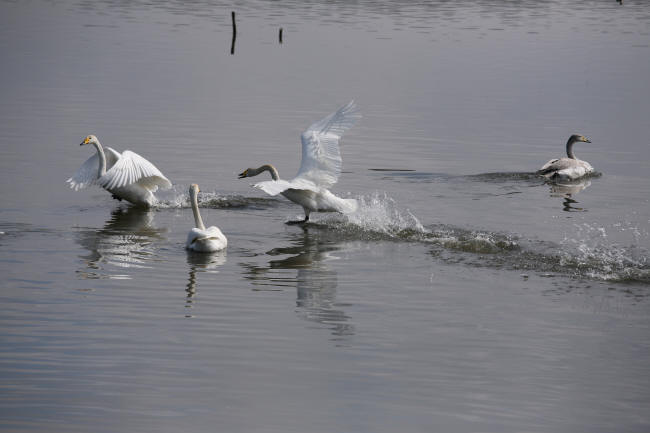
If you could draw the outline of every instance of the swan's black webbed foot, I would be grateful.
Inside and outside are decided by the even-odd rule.
[[[112,194],[112,198],[113,198],[119,201],[122,201],[122,199],[114,194]]]

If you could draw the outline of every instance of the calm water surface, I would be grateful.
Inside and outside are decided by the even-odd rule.
[[[98,2],[0,2],[0,233],[0,429],[4,432],[208,432],[644,432],[650,430],[650,201],[650,123],[650,7],[646,2],[586,1],[322,2]],[[359,212],[349,216],[318,214],[304,227],[284,225],[302,210],[285,199],[267,197],[236,176],[245,168],[271,162],[289,179],[300,165],[300,132],[351,99],[356,99],[365,117],[342,140],[344,172],[333,192],[361,200]],[[89,133],[118,150],[132,149],[153,161],[174,182],[174,189],[160,193],[161,207],[145,212],[117,202],[98,187],[74,193],[64,182],[93,153],[77,144]],[[602,174],[574,186],[547,186],[532,173],[549,159],[561,155],[571,133],[585,134],[593,143],[576,145],[576,153]],[[200,203],[205,222],[218,225],[229,238],[228,250],[216,255],[187,254],[183,242],[193,222],[186,189],[194,181],[201,186]],[[237,11],[238,35],[231,55],[230,10]]]

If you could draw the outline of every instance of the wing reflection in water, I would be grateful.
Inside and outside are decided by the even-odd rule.
[[[591,185],[591,180],[587,179],[581,179],[583,180],[572,181],[568,181],[561,183],[549,183],[551,197],[559,197],[563,198],[563,210],[567,212],[586,212],[585,208],[574,206],[579,203],[572,197]]]
[[[226,263],[226,250],[222,250],[210,254],[187,251],[187,260],[189,267],[189,272],[188,283],[185,290],[186,292],[186,296],[185,307],[189,309],[193,308],[195,301],[197,281],[197,273],[217,273],[216,268]],[[190,318],[194,316],[188,312],[185,317]]]
[[[130,278],[129,274],[110,272],[107,268],[114,267],[122,269],[140,267],[146,267],[146,263],[151,259],[155,250],[153,244],[157,241],[164,239],[165,229],[158,229],[153,224],[153,211],[132,207],[124,209],[118,208],[112,212],[111,217],[101,229],[86,229],[79,232],[78,243],[90,252],[86,255],[80,256],[86,266],[77,272],[80,277],[90,279],[105,278],[126,279]]]
[[[292,245],[288,247],[274,248],[265,254],[272,256],[290,256],[281,259],[271,260],[263,267],[245,264],[248,279],[256,286],[270,286],[276,288],[280,286],[295,286],[297,290],[297,313],[304,319],[328,326],[336,337],[354,335],[354,324],[348,323],[349,317],[341,310],[337,309],[336,292],[338,281],[336,272],[327,266],[328,261],[338,259],[333,253],[341,248],[333,242],[325,239],[326,233],[314,231],[310,233],[310,226],[304,226],[301,233],[292,240]]]

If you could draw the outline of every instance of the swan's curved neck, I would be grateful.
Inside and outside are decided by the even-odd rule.
[[[191,204],[195,221],[195,223],[196,227],[202,230],[206,230],[200,214],[198,206],[197,192],[196,191],[192,191],[190,195]]]
[[[100,143],[96,142],[97,143],[93,143],[93,144],[97,151],[99,156],[99,162],[98,177],[102,177],[106,172],[106,157],[102,147]]]
[[[252,173],[250,173],[251,176],[255,176],[265,171],[269,171],[273,180],[277,180],[279,179],[279,175],[277,169],[273,166],[269,164],[266,164],[256,169],[252,170],[251,169]]]
[[[573,159],[577,159],[573,151],[573,145],[575,141],[573,137],[570,137],[566,145],[566,150],[568,158]]]

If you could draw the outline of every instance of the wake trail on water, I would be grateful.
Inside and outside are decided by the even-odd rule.
[[[549,277],[555,274],[573,277],[617,282],[650,283],[649,249],[641,245],[650,245],[650,236],[647,230],[642,230],[630,223],[620,223],[608,228],[582,225],[560,243],[530,238],[514,234],[462,228],[447,224],[424,225],[410,210],[401,208],[394,199],[382,192],[357,198],[359,206],[356,212],[349,214],[329,214],[307,225],[317,228],[335,230],[337,238],[343,241],[355,240],[411,242],[429,245],[431,256],[448,263],[539,273]],[[624,243],[612,241],[609,233],[618,238],[623,231],[630,234]]]
[[[560,243],[530,238],[522,235],[464,228],[442,223],[424,225],[409,209],[401,207],[394,199],[382,191],[357,197],[358,209],[351,214],[321,213],[304,226],[308,229],[333,231],[335,240],[342,242],[359,240],[364,241],[383,241],[410,242],[428,245],[431,256],[446,263],[538,273],[545,276],[560,275],[604,281],[640,283],[650,283],[650,251],[643,245],[650,245],[650,236],[647,230],[640,229],[630,223],[621,223],[607,228],[591,226],[587,224],[577,225],[574,231]],[[224,209],[247,209],[262,210],[274,207],[295,205],[287,201],[275,198],[251,197],[235,194],[222,194],[214,192],[200,192],[198,205],[203,208]],[[159,208],[190,208],[188,193],[172,188],[163,195],[159,195]],[[615,242],[612,238],[620,238],[622,233],[628,235],[624,242]],[[501,178],[499,174],[489,173],[481,176]],[[528,179],[529,173],[521,173],[516,176]]]
[[[200,208],[224,209],[263,209],[271,207],[276,207],[281,203],[279,199],[268,197],[252,197],[236,194],[222,194],[215,192],[208,192],[200,191],[198,199]],[[168,190],[156,193],[158,197],[157,207],[161,209],[187,208],[191,208],[189,194],[183,189],[182,191],[175,185]]]

